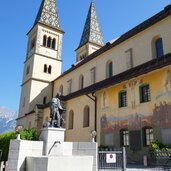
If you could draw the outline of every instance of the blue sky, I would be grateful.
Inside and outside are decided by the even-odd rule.
[[[8,1],[1,1],[0,8],[1,23],[0,32],[1,41],[0,42],[0,90],[0,106],[4,106],[18,111],[19,105],[22,77],[27,45],[27,33],[33,24],[39,8],[41,0],[12,0]],[[94,0],[99,21],[103,37],[105,43],[121,35],[137,25],[163,9],[167,5],[171,2],[171,0]],[[63,61],[63,71],[69,68],[75,61],[75,52],[74,50],[78,47],[87,14],[91,0],[57,0],[57,4],[60,20],[61,26],[65,32],[63,40],[63,51],[62,55]]]

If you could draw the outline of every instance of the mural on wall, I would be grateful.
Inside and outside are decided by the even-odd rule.
[[[168,71],[167,69],[166,74],[164,81],[164,85],[163,83],[164,89],[162,90],[158,90],[156,97],[156,100],[161,100],[163,98],[170,98],[171,96],[171,72],[169,69]]]
[[[166,92],[171,91],[171,71],[169,70],[167,70],[166,78],[165,82],[165,86]]]
[[[156,127],[165,127],[163,128],[171,127],[171,103],[169,102],[164,101],[163,104],[161,101],[159,105],[154,104],[156,105],[154,105],[153,116],[153,126]]]
[[[171,128],[171,70],[166,70],[166,75],[163,82],[163,89],[161,89],[157,92],[154,104],[153,110],[150,109],[151,113],[136,113],[136,110],[134,110],[135,113],[127,115],[128,116],[118,116],[117,110],[111,111],[111,115],[110,112],[106,112],[109,114],[104,114],[101,118],[101,122],[102,130],[105,131],[111,132],[112,131],[118,131],[124,128],[131,130],[139,130],[146,126],[150,126],[154,128],[161,128],[159,127],[166,128]],[[139,85],[142,84],[143,80],[134,80],[124,85],[124,88],[128,90],[130,95],[131,105],[131,109],[136,109],[136,93],[135,93],[138,89]],[[106,111],[102,110],[103,114],[104,112]]]
[[[146,126],[150,126],[154,128],[161,128],[159,127],[166,128],[171,128],[171,103],[169,102],[163,101],[165,102],[160,102],[159,105],[155,104],[154,106],[153,113],[135,114],[131,114],[127,116],[122,117],[110,115],[107,116],[105,113],[101,118],[101,125],[103,130],[106,131],[118,131],[121,129],[126,128],[130,130],[138,130]]]
[[[123,87],[124,89],[128,89],[127,90],[130,95],[130,98],[132,110],[133,109],[137,108],[136,107],[136,93],[135,93],[137,89],[138,89],[140,84],[142,84],[143,80],[132,80],[134,81],[130,81],[130,82],[125,84]]]
[[[153,115],[149,113],[150,114],[131,114],[127,116],[122,117],[109,115],[108,117],[105,113],[101,118],[101,122],[102,130],[105,131],[119,131],[121,129],[126,128],[130,130],[138,130],[145,126],[151,126]]]

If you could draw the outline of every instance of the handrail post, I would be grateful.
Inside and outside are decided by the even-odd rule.
[[[126,151],[124,146],[122,149],[123,161],[123,171],[126,171]]]

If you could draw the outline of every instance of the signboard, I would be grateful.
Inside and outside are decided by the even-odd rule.
[[[116,154],[106,154],[106,163],[116,163]]]

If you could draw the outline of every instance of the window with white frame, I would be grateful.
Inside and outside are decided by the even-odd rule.
[[[89,127],[90,117],[90,110],[89,106],[85,106],[84,110],[83,119],[83,127]]]
[[[153,131],[152,127],[144,127],[143,130],[143,136],[144,146],[149,146],[152,141],[154,140]]]
[[[79,89],[83,89],[84,87],[84,76],[82,75],[80,75],[79,80]]]
[[[72,91],[72,79],[71,79],[67,81],[68,87],[67,86],[68,93],[69,95]]]
[[[106,78],[109,78],[113,76],[113,62],[112,61],[108,61],[106,64]]]
[[[127,69],[131,69],[133,66],[133,55],[132,48],[128,49],[126,52],[125,50],[126,58],[126,63]]]
[[[129,146],[129,133],[128,129],[124,129],[120,130],[120,140],[121,138],[120,142],[121,140],[121,146]]]
[[[96,81],[96,68],[94,67],[90,70],[91,74],[91,84],[94,84]]]
[[[69,114],[69,118],[68,127],[69,130],[74,128],[74,114],[73,110],[70,110]]]

